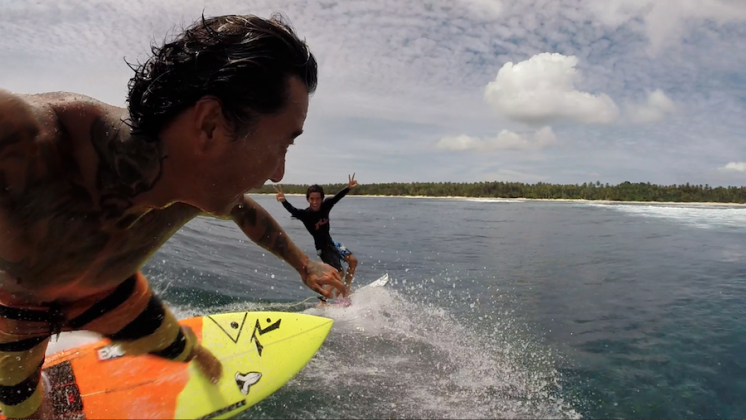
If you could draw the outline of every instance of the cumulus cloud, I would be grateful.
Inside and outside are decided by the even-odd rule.
[[[459,151],[470,151],[486,152],[498,150],[539,150],[553,146],[557,143],[557,139],[550,126],[546,126],[531,134],[527,133],[518,133],[508,130],[503,130],[499,132],[497,136],[483,138],[464,135],[443,137],[436,144],[436,148],[444,150]]]
[[[727,171],[746,172],[746,162],[729,162],[729,163],[719,169],[723,171]]]
[[[658,89],[648,93],[647,102],[639,104],[628,105],[626,111],[631,120],[637,123],[649,123],[662,121],[669,115],[673,114],[677,108],[674,103],[662,90]]]
[[[615,102],[607,95],[602,93],[596,95],[578,90],[575,85],[581,79],[576,67],[578,60],[575,56],[567,56],[557,53],[542,53],[517,63],[508,62],[499,70],[495,79],[487,85],[484,91],[484,99],[499,114],[516,121],[532,124],[544,124],[560,120],[571,120],[588,124],[607,124],[616,121],[619,115],[619,109]]]

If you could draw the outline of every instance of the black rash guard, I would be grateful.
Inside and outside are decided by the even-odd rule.
[[[334,205],[351,190],[347,187],[330,198],[326,198],[322,203],[319,211],[312,211],[308,208],[300,210],[292,206],[287,200],[282,201],[282,205],[290,212],[292,216],[302,221],[309,233],[313,236],[316,249],[321,250],[334,246],[330,233],[329,216],[330,211]]]

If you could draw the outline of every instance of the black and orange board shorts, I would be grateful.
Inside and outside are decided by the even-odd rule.
[[[11,299],[0,291],[0,407],[7,418],[31,416],[41,405],[43,391],[39,385],[47,346],[51,337],[59,332],[84,330],[98,333],[116,343],[124,354],[131,355],[151,354],[175,361],[185,362],[190,359],[197,339],[191,331],[180,326],[174,316],[152,291],[145,277],[138,272],[113,289],[75,302],[32,307],[7,304]]]

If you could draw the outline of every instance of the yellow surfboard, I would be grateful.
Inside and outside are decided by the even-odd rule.
[[[175,418],[180,419],[214,418],[218,419],[231,417],[247,409],[273,393],[293,378],[309,362],[325,340],[333,323],[332,319],[304,314],[279,312],[237,312],[198,317],[179,321],[192,328],[202,344],[216,355],[223,363],[223,376],[217,385],[211,384],[194,363],[185,364],[161,359],[150,355],[135,357],[125,356],[107,340],[62,351],[48,357],[43,368],[42,380],[47,398],[52,398],[57,416],[66,418],[153,419]]]

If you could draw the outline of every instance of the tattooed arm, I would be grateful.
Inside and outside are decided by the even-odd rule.
[[[293,243],[284,231],[268,212],[257,203],[246,195],[244,195],[242,202],[231,210],[231,217],[248,237],[259,245],[285,261],[298,271],[304,283],[311,289],[327,297],[331,297],[332,290],[320,287],[327,284],[337,289],[343,296],[348,293],[341,281],[341,276],[337,270],[328,265],[311,260]]]

